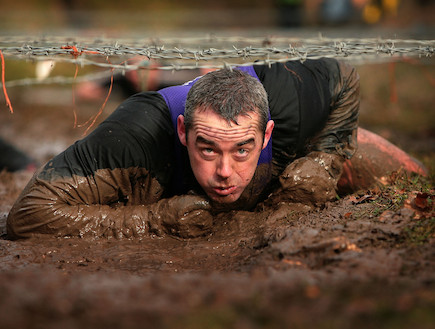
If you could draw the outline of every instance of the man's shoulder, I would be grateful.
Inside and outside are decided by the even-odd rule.
[[[299,80],[303,79],[303,73],[308,71],[316,73],[321,73],[325,74],[328,72],[334,72],[338,70],[339,65],[339,61],[333,58],[320,58],[320,59],[294,60],[281,63],[282,62],[275,63],[271,65],[254,65],[255,71],[261,80],[264,80],[273,76],[283,76],[281,75],[289,76],[295,78]]]
[[[143,104],[156,105],[160,105],[164,104],[164,101],[160,93],[156,91],[144,91],[132,95],[123,101],[120,105],[120,107],[124,106],[131,106]]]
[[[167,104],[161,95],[158,92],[150,91],[148,92],[142,92],[132,95],[121,103],[117,108],[103,123],[105,125],[114,123],[117,124],[122,124],[122,123],[133,126],[139,126],[146,125],[148,126],[154,122],[163,122],[157,126],[161,126],[165,122],[170,122],[170,115]]]

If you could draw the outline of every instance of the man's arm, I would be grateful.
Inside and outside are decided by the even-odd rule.
[[[338,61],[338,75],[333,74],[334,78],[330,79],[331,105],[331,111],[323,128],[312,138],[307,143],[307,155],[296,160],[288,166],[280,177],[281,186],[280,191],[290,200],[320,206],[327,202],[336,199],[338,189],[337,184],[342,174],[344,161],[351,158],[357,149],[357,140],[358,118],[360,101],[359,88],[359,77],[354,67]]]
[[[158,200],[158,189],[154,195],[157,201],[149,204],[137,204],[127,201],[120,201],[109,204],[98,204],[90,201],[96,197],[94,195],[105,191],[99,191],[96,184],[83,182],[81,178],[53,181],[46,181],[35,176],[29,183],[9,213],[7,224],[8,235],[12,238],[23,238],[47,234],[56,236],[95,237],[110,237],[121,238],[140,237],[152,234],[158,235],[169,234],[187,238],[202,235],[208,232],[212,224],[212,218],[208,211],[209,207],[208,201],[201,197],[192,195],[178,196],[167,199]],[[122,183],[113,178],[107,177],[105,184]],[[130,193],[129,197],[134,197],[134,193]],[[82,188],[76,189],[79,184]]]
[[[345,159],[350,159],[356,151],[357,147],[357,136],[358,120],[360,101],[360,93],[359,76],[355,68],[342,62],[331,63],[330,65],[338,66],[338,75],[333,75],[329,82],[329,87],[331,95],[331,102],[330,106],[331,110],[325,125],[322,130],[309,140],[307,147],[308,152],[316,151],[339,155]]]
[[[61,236],[112,236],[121,237],[138,236],[151,233],[158,234],[169,233],[184,236],[191,236],[201,233],[193,228],[185,228],[182,224],[198,228],[209,224],[210,218],[205,215],[203,223],[196,215],[204,213],[208,205],[204,199],[192,196],[178,197],[160,200],[170,183],[173,160],[172,151],[174,132],[166,104],[158,93],[144,93],[132,97],[125,102],[87,137],[79,141],[51,160],[37,173],[24,190],[11,210],[8,219],[8,233],[13,237],[26,237],[42,234],[51,234]],[[177,219],[186,219],[177,225]]]
[[[329,113],[323,126],[315,133],[305,141],[303,156],[288,164],[279,177],[280,187],[269,197],[274,202],[283,200],[319,206],[336,198],[337,183],[341,175],[344,161],[352,157],[357,147],[357,135],[359,104],[359,77],[355,69],[348,65],[332,60],[324,60],[324,68],[317,77],[320,82],[316,86],[327,83],[330,97]],[[313,97],[319,97],[316,91],[320,89],[313,89]],[[313,70],[315,76],[319,71]]]

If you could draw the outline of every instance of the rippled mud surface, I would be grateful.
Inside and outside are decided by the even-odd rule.
[[[368,195],[352,195],[327,205],[326,209],[303,212],[286,203],[255,213],[234,211],[216,217],[213,232],[205,237],[183,240],[167,236],[128,240],[45,238],[11,241],[3,236],[0,240],[0,327],[57,327],[135,327],[139,323],[148,323],[155,328],[198,328],[214,325],[218,328],[280,328],[295,324],[301,326],[333,326],[346,328],[379,323],[392,328],[398,323],[403,327],[429,328],[434,320],[432,309],[435,304],[434,275],[435,263],[433,234],[421,243],[410,242],[408,233],[422,216],[433,216],[433,209],[424,209],[415,206],[415,195],[402,207],[394,211],[387,210],[377,217],[375,200],[382,197],[373,190]],[[0,174],[0,187],[2,204],[0,221],[3,232],[7,211],[27,174]]]
[[[45,238],[11,241],[4,235],[7,212],[33,173],[24,171],[15,173],[0,172],[0,328],[136,328],[140,327],[169,328],[432,328],[435,321],[435,253],[433,192],[423,193],[415,187],[415,178],[385,181],[383,186],[343,197],[321,209],[310,210],[285,203],[269,205],[256,212],[235,211],[215,217],[212,233],[204,237],[184,240],[166,236],[127,240],[105,239]],[[71,128],[71,108],[44,104],[38,93],[25,95],[32,100],[32,109],[26,107],[26,100],[16,101],[15,115],[0,113],[1,136],[14,142],[41,163],[62,150],[79,137],[83,131]],[[84,117],[96,109],[94,104],[84,104],[82,109]],[[70,96],[70,90],[63,91],[65,98]]]

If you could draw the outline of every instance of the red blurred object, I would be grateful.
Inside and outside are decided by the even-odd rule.
[[[385,139],[376,134],[361,128],[358,128],[358,149],[352,159],[345,162],[343,175],[338,183],[338,188],[341,193],[347,193],[371,187],[383,177],[388,175],[395,171],[402,170],[408,173],[416,173],[425,176],[428,174],[427,169],[419,161]]]

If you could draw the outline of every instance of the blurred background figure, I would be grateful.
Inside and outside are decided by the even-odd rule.
[[[357,24],[372,25],[380,23],[384,20],[398,18],[399,12],[400,0],[303,0],[276,0],[278,4],[277,8],[279,12],[279,16],[286,16],[288,20],[295,22],[294,16],[298,16],[298,25],[334,25]],[[278,20],[283,21],[283,17]],[[422,3],[428,0],[423,0]]]
[[[36,161],[31,158],[23,152],[14,146],[4,140],[0,138],[0,172],[4,170],[11,172],[20,171],[20,170],[35,171],[37,167]]]
[[[333,25],[338,24],[342,24],[347,23],[351,21],[354,15],[354,8],[353,4],[351,0],[324,0],[321,5],[321,21],[326,24],[331,24]]]
[[[399,0],[353,0],[357,8],[361,10],[361,17],[364,22],[368,24],[375,24],[379,22],[382,18],[387,17],[396,17],[398,14]]]
[[[304,0],[276,0],[276,7],[278,15],[277,20],[278,18],[278,25],[282,27],[298,27],[304,24]]]

